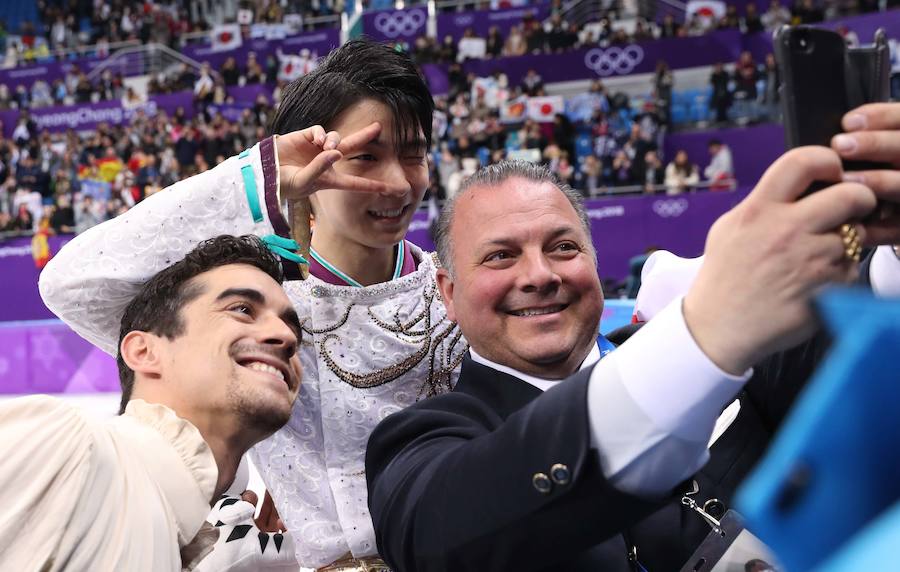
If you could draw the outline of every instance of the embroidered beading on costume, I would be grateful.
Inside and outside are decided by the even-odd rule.
[[[388,283],[361,288],[326,284],[314,277],[284,285],[301,319],[305,343],[300,352],[304,378],[290,423],[271,438],[254,448],[253,457],[288,529],[294,532],[298,559],[302,565],[313,567],[328,565],[349,552],[355,557],[371,556],[377,553],[367,498],[364,459],[369,434],[384,417],[423,398],[449,390],[455,382],[467,346],[457,326],[448,320],[435,283],[433,258],[416,248],[413,253],[420,261],[417,271]]]

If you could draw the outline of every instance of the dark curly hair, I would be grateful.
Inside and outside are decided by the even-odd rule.
[[[181,260],[161,271],[144,284],[139,292],[126,308],[120,323],[119,346],[126,335],[132,331],[143,331],[174,339],[183,333],[185,327],[179,312],[183,307],[202,293],[202,289],[193,279],[199,275],[222,266],[234,264],[247,264],[260,269],[280,284],[284,281],[281,264],[258,237],[251,235],[240,236],[222,235],[202,242]],[[125,363],[119,349],[117,362],[122,392],[119,414],[123,413],[132,393],[135,379],[134,371]]]

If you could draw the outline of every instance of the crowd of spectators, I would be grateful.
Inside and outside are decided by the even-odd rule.
[[[622,3],[611,1],[599,3],[607,9],[595,22],[567,22],[563,17],[562,0],[550,0],[550,19],[544,22],[527,18],[504,37],[496,27],[488,34],[486,57],[541,52],[559,52],[589,44],[614,45],[657,38],[701,35],[714,30],[735,29],[750,33],[773,30],[783,23],[805,24],[879,10],[880,0],[794,0],[788,9],[780,0],[772,0],[766,8],[750,2],[740,14],[737,7],[729,3],[721,18],[695,16],[679,23],[672,14],[639,16],[623,26],[618,22]],[[8,33],[0,22],[0,53],[5,54],[2,68],[46,58],[64,51],[74,55],[89,49],[92,55],[105,56],[110,45],[125,41],[156,42],[175,47],[179,39],[190,33],[210,30],[208,15],[195,13],[181,0],[41,0],[37,2],[38,22],[23,22],[12,41],[7,41]],[[241,0],[237,7],[250,15],[249,20],[255,23],[283,23],[287,15],[300,19],[301,27],[313,27],[317,17],[337,15],[356,6],[356,2],[344,0]],[[447,36],[439,40],[424,35],[408,47],[424,61],[455,61],[460,53],[459,40]],[[497,2],[443,6],[441,10],[488,9]],[[363,9],[393,8],[393,1],[361,1]],[[887,7],[900,4],[900,0],[887,0]],[[339,19],[323,23],[337,27]]]
[[[180,109],[170,117],[162,111],[152,118],[139,109],[130,124],[121,126],[101,125],[85,138],[72,131],[55,134],[39,130],[25,112],[19,128],[11,138],[0,137],[0,232],[29,232],[47,227],[54,232],[79,232],[123,212],[144,198],[181,179],[206,170],[265,137],[265,128],[273,108],[268,102],[259,101],[252,107],[244,110],[238,121],[228,121],[221,116],[204,114],[188,119],[186,110]]]
[[[733,4],[727,3],[725,14],[720,19],[696,16],[683,23],[678,23],[671,14],[666,14],[656,27],[659,37],[678,37],[702,35],[715,30],[739,30],[744,33],[771,32],[785,24],[797,25],[804,24],[813,24],[829,20],[877,11],[881,8],[879,0],[794,0],[788,8],[781,0],[770,0],[769,6],[762,7],[752,2],[746,4],[743,13],[738,12],[738,8]],[[890,6],[900,4],[896,0],[892,0],[886,3]]]
[[[280,62],[277,55],[269,54],[264,59],[258,58],[255,52],[249,51],[243,63],[238,63],[237,58],[229,55],[218,70],[213,71],[205,61],[199,70],[184,63],[175,73],[161,74],[151,77],[147,88],[150,95],[183,91],[193,91],[198,98],[210,103],[215,99],[220,103],[227,99],[227,88],[237,86],[261,84],[275,85],[277,90],[283,89],[285,83],[284,79],[279,77]],[[308,59],[311,54],[306,53]]]
[[[12,109],[26,110],[52,106],[68,105],[118,100],[127,108],[138,106],[147,102],[143,92],[128,86],[122,74],[105,69],[93,83],[84,71],[73,65],[66,75],[49,83],[41,79],[34,82],[30,88],[20,84],[11,90],[5,83],[0,83],[0,111]],[[239,65],[235,57],[228,57],[220,69],[214,71],[205,63],[199,70],[184,63],[174,71],[152,75],[147,83],[146,94],[153,95],[192,90],[198,98],[206,103],[223,103],[228,100],[227,87],[260,84],[275,84],[278,91],[286,84],[278,76],[280,63],[275,55],[269,55],[261,62],[253,51],[247,53],[246,60]]]
[[[789,9],[778,0],[772,0],[765,12],[760,12],[755,3],[747,3],[742,14],[735,5],[729,4],[724,15],[720,19],[696,16],[679,23],[671,13],[664,14],[659,21],[639,16],[625,25],[617,21],[617,10],[612,9],[594,22],[569,23],[563,18],[559,1],[551,2],[551,15],[544,23],[532,17],[526,17],[505,35],[496,27],[492,27],[485,39],[486,45],[482,57],[491,58],[541,53],[558,53],[588,45],[619,45],[661,38],[698,36],[717,30],[738,30],[744,33],[770,32],[783,24],[812,24],[828,19],[850,16],[880,9],[878,0],[826,0],[818,2],[814,0],[796,0]],[[468,30],[458,40],[448,35],[439,40],[428,36],[420,36],[411,46],[399,41],[400,46],[408,49],[423,63],[448,63],[462,61],[471,53],[462,46],[475,35],[472,30]],[[850,43],[859,42],[845,27],[842,31]]]
[[[780,116],[779,103],[780,74],[773,53],[768,53],[762,63],[755,61],[750,51],[743,51],[730,70],[722,63],[717,61],[711,72],[708,104],[713,121],[718,124],[734,123],[743,124],[759,121],[778,121]]]
[[[477,38],[470,28],[458,40],[448,35],[439,40],[423,34],[411,43],[398,42],[398,48],[408,50],[419,63],[459,63],[470,57],[492,58],[537,53],[558,53],[588,45],[619,45],[647,39],[696,35],[722,29],[738,29],[746,33],[769,31],[784,23],[807,23],[879,9],[878,0],[796,0],[790,8],[775,0],[762,12],[752,3],[747,3],[742,14],[731,4],[721,19],[694,17],[680,24],[668,13],[658,21],[639,17],[626,26],[617,23],[617,2],[609,2],[610,9],[595,22],[584,24],[570,23],[563,19],[560,0],[550,1],[550,16],[545,22],[528,16],[504,34],[498,27],[491,28],[486,38]],[[172,44],[187,33],[209,29],[204,18],[193,19],[185,4],[176,0],[131,1],[123,0],[46,0],[38,2],[39,26],[24,23],[16,41],[7,42],[7,36],[0,22],[0,49],[6,49],[8,66],[41,56],[40,45],[53,50],[75,50],[91,45],[99,56],[107,55],[109,43],[129,40]],[[713,75],[710,105],[718,122],[736,119],[743,122],[771,118],[777,103],[777,71],[773,61],[755,62],[747,53],[735,65],[734,74],[718,68]],[[92,82],[76,65],[63,80],[37,81],[30,87],[0,85],[0,109],[37,107],[117,99],[133,104],[141,103],[140,95],[127,90],[122,74],[106,71]],[[231,57],[217,73],[210,74],[209,98],[216,88],[223,90],[229,86],[277,81],[280,62],[272,53],[259,60],[252,51],[242,63]],[[342,0],[243,0],[239,7],[252,13],[252,22],[279,22],[289,13],[312,15],[333,14],[345,8]],[[152,94],[192,89],[199,78],[191,67],[185,66],[177,73],[152,79],[148,92]],[[859,43],[854,33],[842,27],[849,44]],[[467,49],[467,41],[483,42],[483,49]],[[671,83],[667,94],[659,94],[660,99],[671,101]],[[492,3],[486,2],[474,8],[488,8]],[[764,79],[768,91],[758,89]]]
[[[181,0],[38,0],[37,5],[38,22],[23,22],[13,36],[9,34],[4,24],[0,23],[0,51],[4,56],[2,67],[12,67],[64,54],[68,56],[91,55],[102,57],[109,54],[110,45],[131,41],[145,44],[151,42],[177,47],[179,41],[187,34],[210,30],[210,24],[206,14],[198,14],[188,8],[188,3]],[[339,14],[346,4],[343,0],[240,0],[239,9],[249,11],[251,21],[255,23],[282,23],[286,14],[296,14],[305,22],[315,17]]]
[[[45,59],[64,52],[72,56],[89,54],[101,57],[109,54],[109,45],[127,41],[134,41],[143,43],[156,42],[168,45],[173,44],[180,35],[204,29],[205,22],[193,20],[188,10],[177,0],[132,1],[112,0],[39,0],[37,4],[38,22],[22,22],[16,36],[8,36],[5,32],[0,35],[0,46],[5,54],[4,68]]]
[[[48,82],[42,79],[35,81],[29,89],[21,84],[12,89],[0,82],[0,110],[17,109],[25,110],[53,106],[87,103],[117,99],[134,104],[138,96],[133,90],[129,90],[121,73],[114,73],[108,69],[104,70],[95,82],[90,81],[84,71],[75,66],[64,77]]]
[[[566,22],[558,12],[554,12],[545,23],[532,16],[525,16],[520,23],[514,26],[504,35],[497,26],[491,27],[484,41],[484,50],[475,52],[466,48],[466,44],[477,37],[471,28],[466,30],[460,38],[455,40],[452,35],[447,35],[439,42],[434,38],[426,35],[418,36],[410,46],[404,42],[397,42],[401,48],[409,50],[419,63],[450,63],[461,62],[475,54],[479,57],[492,58],[518,56],[535,53],[560,53],[578,48],[587,43],[596,43],[599,39],[585,32],[577,24]],[[609,22],[609,17],[604,17],[603,21]]]
[[[263,96],[235,122],[207,112],[201,104],[193,118],[183,108],[170,117],[163,112],[151,117],[138,108],[130,125],[118,126],[103,125],[83,138],[71,130],[65,133],[40,132],[27,112],[23,112],[11,138],[0,138],[0,231],[9,232],[51,229],[55,232],[80,232],[108,218],[122,213],[140,200],[181,179],[203,171],[263,138],[272,107]],[[609,94],[599,80],[583,96],[592,111],[584,120],[573,121],[560,112],[551,123],[539,123],[531,119],[505,123],[500,120],[498,92],[543,94],[543,84],[535,70],[518,86],[511,87],[501,72],[490,78],[458,75],[451,97],[437,97],[431,193],[438,199],[455,193],[464,177],[480,165],[515,156],[546,162],[560,178],[591,196],[628,186],[632,192],[686,192],[702,185],[697,165],[681,151],[667,167],[660,152],[663,124],[652,102],[636,114],[622,94]]]
[[[492,81],[503,87],[505,79],[501,72],[490,78],[482,78],[474,88],[453,90],[450,98],[437,98],[434,131],[438,149],[433,160],[437,170],[432,179],[433,191],[440,197],[452,196],[458,189],[462,179],[479,165],[515,157],[543,162],[562,180],[589,196],[623,192],[680,194],[702,186],[698,168],[682,150],[667,168],[661,152],[665,130],[661,115],[653,101],[646,102],[641,110],[634,111],[625,95],[609,93],[600,81],[594,82],[587,93],[578,96],[592,111],[582,120],[573,120],[563,113],[557,113],[549,123],[526,119],[521,122],[504,123],[491,92]],[[527,83],[539,86],[536,72],[531,72],[523,84],[511,90],[513,94],[528,93]],[[718,188],[730,188],[733,180],[719,181]],[[536,94],[542,93],[542,87],[536,87]]]
[[[0,231],[26,231],[47,227],[59,232],[79,231],[126,210],[146,196],[178,180],[204,170],[263,137],[271,106],[263,96],[235,122],[208,113],[207,105],[228,102],[227,87],[258,83],[275,84],[272,101],[277,103],[284,81],[278,79],[279,63],[273,55],[260,62],[252,51],[242,63],[231,57],[219,69],[183,67],[168,76],[151,78],[146,93],[153,94],[191,90],[195,97],[194,119],[184,112],[150,117],[139,110],[130,126],[104,126],[84,139],[73,132],[61,134],[38,133],[26,110],[44,106],[120,99],[126,106],[139,107],[147,96],[128,87],[122,76],[105,71],[93,85],[77,66],[64,78],[49,84],[38,80],[31,89],[0,87],[0,107],[24,110],[11,138],[0,139]],[[577,119],[557,112],[550,122],[503,117],[503,105],[521,96],[544,97],[544,83],[537,70],[531,70],[518,85],[511,85],[501,70],[486,79],[465,73],[462,64],[468,52],[459,46],[473,35],[470,30],[460,40],[420,38],[406,48],[421,63],[440,62],[449,64],[450,93],[437,99],[431,193],[440,198],[454,194],[462,179],[479,165],[515,156],[545,162],[563,180],[590,196],[622,190],[676,194],[700,188],[733,188],[731,151],[719,142],[710,144],[710,157],[689,157],[683,150],[664,158],[662,140],[671,124],[670,111],[675,76],[662,61],[653,75],[651,96],[637,106],[624,94],[609,93],[600,80],[579,96],[590,111]],[[769,29],[784,22],[807,22],[877,8],[875,2],[815,2],[800,0],[790,10],[775,1],[760,15],[752,3],[739,15],[732,5],[720,21],[675,23],[670,17],[654,23],[639,18],[628,33],[607,16],[584,28],[568,24],[555,10],[545,23],[528,17],[505,34],[494,27],[485,40],[485,58],[571,50],[589,42],[612,44],[659,37],[684,36],[732,27],[750,33]],[[136,3],[112,0],[47,1],[38,4],[49,46],[60,47],[126,39],[170,42],[179,34],[206,26],[192,21],[179,1]],[[712,119],[723,122],[772,118],[777,107],[778,74],[771,55],[760,64],[748,52],[732,65],[716,64],[710,78]],[[257,0],[241,4],[259,21],[277,21],[288,10],[312,9],[317,15],[344,8],[341,2],[280,2]],[[68,25],[72,19],[90,24],[80,28]]]

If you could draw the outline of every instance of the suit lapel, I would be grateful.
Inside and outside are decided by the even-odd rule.
[[[468,353],[463,360],[459,379],[454,391],[468,394],[482,401],[504,419],[541,395],[542,391],[528,383],[510,375],[473,361]]]

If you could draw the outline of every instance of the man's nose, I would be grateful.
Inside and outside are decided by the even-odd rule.
[[[272,347],[283,348],[286,352],[285,359],[289,358],[296,353],[299,341],[295,332],[286,322],[277,315],[271,314],[265,319],[261,325],[260,342]]]
[[[411,192],[412,186],[407,171],[399,160],[394,160],[385,165],[382,180],[389,188],[380,194],[388,196],[402,196]]]
[[[518,284],[519,288],[525,291],[536,291],[541,292],[550,289],[558,287],[561,282],[561,278],[555,271],[551,262],[543,251],[538,252],[529,252],[523,253],[519,263],[521,269],[518,278]]]

